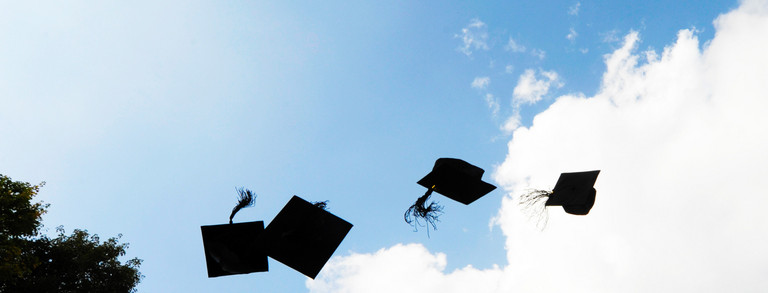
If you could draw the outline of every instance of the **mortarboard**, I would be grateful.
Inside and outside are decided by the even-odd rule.
[[[259,247],[258,237],[264,230],[264,221],[259,221],[240,223],[233,223],[232,219],[237,212],[243,208],[253,205],[255,196],[250,190],[242,188],[237,190],[239,194],[238,204],[234,207],[230,216],[229,224],[201,226],[202,236],[208,274],[208,278],[236,274],[245,274],[253,272],[263,272],[268,271],[268,261],[266,253]]]
[[[593,187],[599,174],[600,170],[593,171],[566,173],[562,173],[557,182],[551,194],[546,202],[546,206],[563,206],[564,210],[568,213],[576,215],[586,215],[593,206],[595,201],[596,191]]]
[[[268,260],[266,254],[261,250],[256,248],[257,240],[257,236],[264,231],[263,221],[254,221],[254,222],[201,226],[203,242],[206,258],[208,277],[214,277],[237,274],[245,274],[255,272],[263,272],[268,271]]]
[[[292,268],[309,277],[314,279],[351,229],[353,225],[323,209],[294,195],[266,228],[259,238],[268,256]]]
[[[476,166],[470,164],[460,159],[450,158],[439,158],[435,163],[432,171],[416,183],[441,194],[447,197],[467,205],[473,202],[488,193],[494,190],[496,187],[481,180],[484,170]]]
[[[437,192],[449,198],[467,205],[473,202],[496,188],[496,187],[481,180],[484,170],[465,161],[453,158],[439,158],[436,161],[431,172],[416,183],[428,189],[426,193],[417,199],[415,203],[408,208],[404,214],[404,218],[405,222],[413,226],[415,230],[420,223],[418,219],[423,219],[427,224],[427,231],[429,234],[429,225],[436,229],[436,223],[440,214],[442,214],[442,207],[433,201],[428,206],[426,203],[433,191]]]

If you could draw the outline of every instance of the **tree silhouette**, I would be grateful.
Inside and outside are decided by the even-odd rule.
[[[87,230],[75,229],[69,237],[61,226],[56,229],[58,233],[57,237],[51,238],[45,235],[40,236],[41,216],[46,212],[47,204],[32,203],[33,198],[44,184],[34,185],[24,182],[13,181],[8,177],[0,174],[0,292],[135,292],[135,288],[142,276],[138,270],[142,260],[134,258],[122,263],[117,258],[125,255],[127,243],[120,244],[118,240],[121,236],[110,238],[102,243],[98,235],[89,235]]]

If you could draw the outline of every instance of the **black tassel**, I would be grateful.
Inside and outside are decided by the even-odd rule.
[[[312,206],[313,205],[323,210],[327,210],[328,209],[327,206],[329,201],[327,200],[325,201],[312,202]]]
[[[236,213],[243,208],[253,206],[255,200],[256,194],[249,190],[240,187],[237,191],[239,195],[238,203],[233,209],[229,219],[229,223],[232,224],[233,222],[232,220]]]
[[[436,202],[431,202],[428,206],[426,203],[433,191],[431,188],[425,194],[417,199],[415,203],[406,210],[404,217],[405,222],[414,227],[414,231],[417,231],[417,226],[423,226],[419,220],[423,219],[426,224],[428,236],[429,236],[429,225],[436,231],[436,224],[439,220],[438,218],[442,213],[443,207]]]
[[[522,212],[536,225],[539,230],[543,230],[546,226],[548,221],[548,213],[546,207],[546,202],[553,193],[552,191],[533,189],[519,196],[518,203],[521,207]]]

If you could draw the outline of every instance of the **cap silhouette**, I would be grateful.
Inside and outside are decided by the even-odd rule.
[[[436,162],[431,172],[416,183],[454,200],[467,205],[473,202],[488,193],[494,190],[496,187],[481,180],[484,170],[467,162],[460,159],[450,158],[439,158]]]
[[[314,279],[351,229],[353,225],[323,209],[320,204],[312,204],[297,196],[293,196],[289,201],[266,228],[259,238],[268,256],[284,264],[309,277]]]
[[[431,172],[416,183],[428,189],[426,193],[417,199],[415,203],[408,208],[404,214],[404,218],[405,222],[413,226],[415,231],[421,224],[420,219],[425,220],[427,227],[427,233],[429,233],[429,225],[435,229],[438,218],[442,213],[442,207],[434,201],[427,205],[427,201],[431,195],[433,191],[459,202],[468,205],[496,188],[496,187],[481,180],[484,170],[467,162],[460,159],[450,158],[439,158],[436,161]]]
[[[266,253],[259,245],[257,238],[264,230],[264,223],[259,221],[240,223],[233,223],[232,219],[239,210],[253,205],[255,196],[250,190],[242,188],[237,190],[239,195],[238,203],[233,209],[230,215],[228,224],[201,226],[202,235],[207,267],[208,277],[214,277],[237,274],[243,274],[268,271],[268,261]]]
[[[264,229],[264,225],[262,221],[240,223],[202,226],[201,227],[204,248],[205,252],[208,277],[216,277],[237,274],[245,274],[255,272],[263,272],[268,271],[268,261],[266,253],[262,250],[257,248],[257,237]]]
[[[594,205],[596,196],[596,191],[593,187],[600,171],[599,169],[594,171],[578,172],[566,173],[562,173],[546,203],[547,206],[562,206],[567,213],[577,215],[586,215]]]

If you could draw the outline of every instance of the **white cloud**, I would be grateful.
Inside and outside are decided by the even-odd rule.
[[[446,257],[443,253],[431,254],[422,244],[411,244],[405,245],[399,244],[392,247],[380,250],[372,254],[355,254],[342,258],[334,258],[327,264],[319,278],[307,281],[307,287],[313,292],[355,293],[362,292],[370,293],[379,292],[383,293],[400,292],[491,292],[497,287],[496,283],[503,277],[502,271],[497,267],[487,270],[479,270],[469,266],[454,271],[448,274],[443,273],[447,262]]]
[[[537,48],[530,49],[520,44],[512,38],[509,38],[508,42],[504,48],[505,50],[514,53],[522,53],[529,52],[533,56],[543,60],[546,56],[546,52],[540,49],[535,49]]]
[[[526,47],[519,44],[512,38],[509,38],[509,40],[507,44],[504,48],[506,49],[504,50],[510,51],[514,53],[521,53],[526,52]]]
[[[541,71],[540,73],[541,79],[537,79],[535,71],[531,69],[527,69],[520,77],[516,86],[513,91],[513,104],[517,105],[524,104],[532,104],[541,100],[543,96],[547,94],[551,86],[561,87],[562,85],[556,72],[552,71]]]
[[[538,79],[535,71],[531,69],[527,69],[519,78],[517,84],[513,90],[512,107],[512,115],[499,127],[504,134],[510,134],[522,125],[520,110],[523,104],[533,104],[541,100],[549,91],[551,86],[560,87],[563,85],[559,80],[558,74],[553,71],[539,71],[539,77]]]
[[[492,113],[493,117],[497,117],[500,110],[500,105],[498,99],[493,96],[492,94],[488,93],[485,95],[485,99],[488,106],[492,111]]]
[[[546,57],[546,52],[542,50],[538,49],[532,49],[530,52],[533,56],[538,58],[542,60]]]
[[[497,222],[506,237],[507,259],[498,261],[509,265],[480,270],[468,266],[451,272],[443,272],[450,256],[426,251],[421,245],[399,245],[370,254],[356,254],[334,258],[315,281],[307,281],[312,292],[563,292],[761,292],[768,287],[768,250],[768,217],[764,209],[768,204],[762,183],[768,171],[768,121],[763,111],[768,107],[768,54],[768,2],[746,0],[739,9],[717,18],[715,37],[702,52],[697,39],[687,29],[680,32],[676,43],[668,47],[656,58],[643,62],[643,52],[637,52],[638,34],[632,32],[624,38],[624,46],[606,57],[606,69],[601,87],[594,97],[578,94],[562,96],[546,110],[535,116],[532,126],[516,128],[508,147],[508,155],[493,176],[509,195],[503,198]],[[513,197],[528,187],[552,188],[560,172],[602,169],[596,185],[598,192],[595,206],[588,216],[567,215],[559,208],[551,208],[549,226],[542,233],[522,217]]]
[[[570,28],[569,33],[566,37],[567,39],[571,41],[575,41],[575,40],[578,35],[574,28]]]
[[[486,89],[490,82],[490,77],[476,77],[473,81],[471,85],[472,88],[479,89]]]
[[[497,98],[491,93],[486,93],[484,97],[487,105],[491,109],[493,117],[497,117],[500,109],[500,105]],[[471,84],[471,87],[480,90],[486,90],[490,83],[490,77],[476,77]]]
[[[478,19],[473,19],[469,25],[461,30],[461,34],[454,36],[462,40],[462,46],[459,47],[458,50],[468,56],[472,55],[473,50],[489,50],[487,43],[488,36],[486,26],[483,22]]]
[[[569,291],[615,292],[619,291],[758,292],[768,284],[761,276],[768,272],[768,252],[761,248],[768,245],[768,219],[761,207],[768,206],[768,199],[763,195],[760,174],[768,174],[768,120],[762,112],[768,106],[766,78],[768,71],[768,22],[766,2],[762,2],[762,11],[742,9],[717,19],[717,36],[702,53],[690,31],[681,31],[675,44],[665,49],[660,58],[641,65],[642,55],[634,52],[638,34],[632,33],[625,38],[625,46],[606,58],[607,69],[601,90],[594,97],[564,96],[535,118],[533,127],[516,129],[510,142],[508,156],[494,176],[510,194],[517,194],[527,187],[551,188],[560,172],[603,169],[597,184],[598,196],[595,208],[587,217],[567,216],[558,208],[552,210],[548,230],[542,233],[526,231],[510,197],[505,198],[499,222],[507,238],[509,263],[521,263],[516,276],[522,285],[541,285],[539,292],[558,291],[557,284],[547,283],[540,276],[547,274],[572,287]]]
[[[571,15],[578,15],[580,7],[580,2],[576,2],[576,3],[568,8],[568,14]]]
[[[501,130],[506,134],[511,134],[515,130],[522,126],[521,117],[518,108],[516,108],[514,112],[505,122],[501,127]]]
[[[511,74],[514,70],[514,66],[512,65],[507,65],[505,68],[505,73]]]
[[[609,31],[599,34],[601,35],[603,39],[601,40],[605,43],[612,43],[620,41],[619,34],[618,30],[614,29],[614,30]]]

